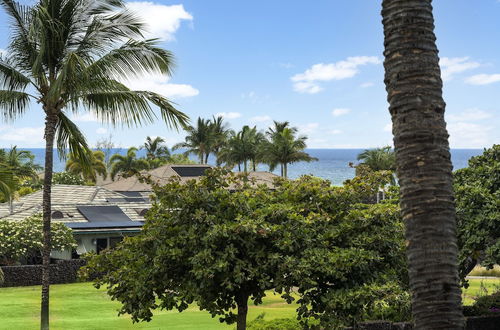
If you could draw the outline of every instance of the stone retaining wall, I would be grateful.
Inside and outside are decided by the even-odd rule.
[[[4,274],[4,284],[0,286],[5,287],[30,286],[41,284],[41,279],[42,265],[22,265],[18,266],[1,266]],[[85,264],[85,260],[79,259],[75,259],[73,260],[60,260],[55,263],[50,265],[50,280],[51,284],[73,283],[77,281],[77,274],[79,269]]]

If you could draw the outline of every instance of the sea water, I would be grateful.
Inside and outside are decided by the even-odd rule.
[[[309,174],[329,180],[335,185],[339,185],[347,179],[354,177],[354,169],[348,166],[350,162],[356,163],[357,155],[365,149],[305,149],[313,157],[318,158],[318,161],[310,162],[302,162],[290,164],[288,170],[288,177],[295,178]],[[483,149],[451,149],[451,156],[454,169],[467,167],[469,158],[482,154]],[[38,148],[36,149],[24,149],[31,151],[35,156],[35,162],[42,165],[44,164],[44,148]],[[55,150],[54,155],[54,172],[64,171],[65,161],[60,159]],[[111,150],[111,154],[118,153],[125,155],[127,150],[123,148],[116,148]],[[139,150],[136,157],[141,157],[145,155],[145,150]],[[265,165],[259,165],[258,170],[267,171],[268,167]],[[215,165],[215,158],[210,156],[209,163]],[[279,175],[279,168],[273,172]],[[196,157],[192,154],[191,158],[196,161]]]

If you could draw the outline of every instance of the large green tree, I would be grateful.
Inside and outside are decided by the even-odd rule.
[[[10,18],[11,39],[6,52],[0,59],[0,106],[4,118],[13,120],[23,115],[32,101],[39,105],[45,116],[45,168],[43,192],[44,245],[42,278],[41,329],[49,329],[49,285],[51,190],[53,159],[53,148],[55,142],[63,154],[68,146],[71,152],[85,159],[87,148],[83,135],[69,119],[68,112],[90,111],[102,121],[114,124],[136,125],[154,121],[156,117],[151,105],[158,106],[163,119],[172,126],[185,125],[187,120],[186,115],[174,108],[166,98],[153,92],[131,90],[121,82],[147,73],[171,74],[173,54],[157,46],[156,40],[143,40],[143,23],[132,13],[125,9],[123,0],[40,0],[29,6],[10,0],[1,0],[0,4]]]
[[[141,148],[144,148],[146,152],[146,158],[150,160],[157,159],[163,159],[167,160],[170,156],[170,152],[165,144],[165,140],[161,137],[157,137],[151,138],[153,137],[148,136],[145,142]]]
[[[459,259],[460,263],[460,276],[462,281],[478,263],[490,269],[496,264],[500,264],[500,145],[494,145],[481,155],[470,159],[468,167],[457,170],[454,174],[454,185],[456,200],[458,231],[458,238],[460,249]]]
[[[463,329],[464,323],[461,308],[461,293],[458,277],[456,214],[453,199],[452,172],[447,131],[444,118],[445,104],[442,95],[442,87],[431,0],[382,0],[382,19],[384,31],[385,82],[388,95],[389,109],[392,118],[397,174],[401,188],[401,212],[406,225],[407,250],[413,314],[416,329]]]
[[[405,267],[403,229],[397,205],[382,204],[366,205],[361,202],[373,194],[381,183],[389,179],[386,174],[377,172],[368,177],[351,179],[344,188],[332,186],[328,181],[310,177],[303,177],[297,180],[277,180],[273,188],[253,185],[250,181],[220,169],[209,170],[203,178],[183,183],[175,180],[162,187],[155,187],[155,203],[148,213],[146,222],[140,234],[126,239],[116,249],[91,258],[85,273],[99,273],[96,286],[106,286],[109,295],[122,303],[120,313],[130,313],[134,321],[151,320],[155,308],[185,310],[192,302],[228,323],[237,322],[237,329],[245,329],[249,300],[259,305],[268,290],[275,290],[290,303],[299,294],[297,313],[306,324],[309,319],[319,320],[325,329],[339,328],[362,318],[373,310],[381,297],[386,297],[385,304],[392,306],[393,293],[401,293],[404,282]]]

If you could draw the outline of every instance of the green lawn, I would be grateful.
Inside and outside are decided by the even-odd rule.
[[[133,324],[128,316],[117,317],[117,311],[119,303],[111,301],[104,290],[97,290],[89,283],[51,285],[51,329],[62,329],[66,330],[75,329],[81,330],[94,329],[219,329],[234,329],[234,326],[228,326],[220,323],[217,318],[213,318],[205,311],[200,311],[197,307],[193,306],[181,313],[174,311],[157,311],[151,322],[145,322],[137,324]],[[8,288],[0,288],[0,329],[18,330],[37,329],[39,320],[39,304],[40,286],[32,287]],[[270,293],[264,300],[263,305],[249,307],[249,321],[265,311],[266,320],[294,316],[296,306],[286,304],[281,298]]]
[[[157,311],[151,322],[145,323],[133,324],[127,316],[116,317],[119,303],[110,301],[104,290],[97,290],[89,283],[77,283],[51,286],[51,328],[68,330],[73,329],[83,330],[92,329],[205,329],[234,329],[234,326],[227,326],[219,323],[218,319],[212,319],[207,312],[200,311],[194,306],[181,313],[173,311]],[[13,329],[18,330],[37,329],[38,325],[39,301],[40,287],[5,288],[0,288],[0,329]],[[270,294],[264,301],[263,305],[250,307],[249,320],[264,312],[267,319],[294,317],[296,305],[287,305],[279,296]],[[500,287],[500,278],[494,279],[478,279],[470,280],[470,287],[464,291],[465,304],[469,304],[486,289],[489,294]]]

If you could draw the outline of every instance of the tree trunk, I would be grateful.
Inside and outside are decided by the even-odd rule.
[[[43,215],[43,227],[42,272],[42,284],[41,307],[41,324],[40,326],[42,330],[49,330],[49,307],[50,267],[51,237],[51,193],[53,162],[53,150],[56,122],[57,124],[57,117],[49,112],[45,121],[45,132],[44,137],[46,141],[45,152],[45,168],[43,190],[43,199],[42,203]]]
[[[244,164],[243,162],[244,166],[244,172],[247,173],[247,160],[244,160]]]
[[[461,308],[461,293],[458,283],[455,209],[453,200],[452,173],[446,125],[444,118],[445,103],[442,97],[442,82],[440,75],[438,52],[435,42],[434,27],[431,0],[383,0],[382,11],[384,30],[385,82],[392,119],[398,178],[401,186],[401,212],[406,225],[407,252],[412,302],[412,311],[416,329],[463,329],[464,323]]]
[[[241,293],[236,299],[238,311],[237,320],[237,330],[244,330],[246,329],[246,325],[248,309],[248,301],[249,295],[245,293]]]
[[[284,164],[280,163],[280,176],[283,177],[284,177],[283,165]]]
[[[283,177],[286,178],[287,178],[287,163],[284,163],[283,166]]]

